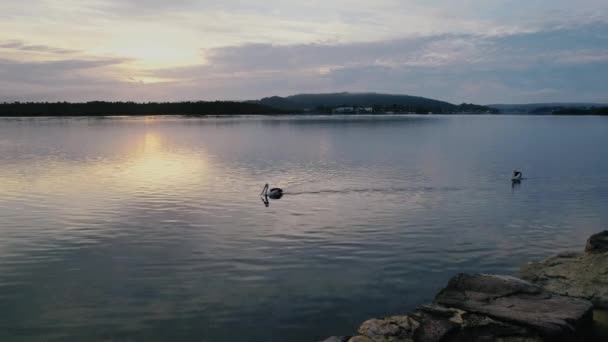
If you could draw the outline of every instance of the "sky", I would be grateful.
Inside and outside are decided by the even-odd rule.
[[[300,93],[341,92],[379,92],[422,96],[458,103],[602,102],[608,104],[608,0],[424,0],[290,0],[241,1],[236,0],[0,0],[0,101],[76,101],[109,100],[159,101],[202,100],[244,100],[276,95],[283,96]]]

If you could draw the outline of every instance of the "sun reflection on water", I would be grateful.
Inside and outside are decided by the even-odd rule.
[[[202,153],[195,153],[191,151],[177,150],[173,150],[160,135],[152,132],[146,132],[143,137],[138,137],[134,145],[134,150],[130,153],[128,159],[124,162],[124,167],[117,181],[121,183],[124,181],[129,184],[153,183],[160,184],[164,184],[171,183],[173,187],[177,183],[186,183],[192,181],[195,176],[198,180],[203,179],[208,170],[208,165],[206,156]],[[105,173],[107,165],[102,165],[102,169]]]
[[[205,186],[211,171],[206,153],[203,147],[193,149],[179,148],[161,134],[151,131],[121,137],[109,143],[114,154],[107,154],[104,147],[97,157],[84,160],[66,157],[59,153],[43,163],[32,161],[20,161],[19,169],[4,167],[0,175],[3,180],[0,190],[5,200],[13,203],[26,202],[34,197],[42,201],[47,209],[56,212],[64,212],[68,216],[76,210],[83,212],[99,209],[104,206],[116,205],[133,200],[133,196],[151,194],[170,189],[172,193],[186,196],[193,187]]]

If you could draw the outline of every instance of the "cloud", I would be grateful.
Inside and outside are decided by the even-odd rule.
[[[102,99],[103,95],[116,96],[115,91],[120,87],[125,90],[123,86],[129,84],[115,77],[120,73],[119,67],[130,60],[121,58],[107,58],[105,59],[70,59],[54,61],[36,62],[26,62],[4,59],[0,59],[0,100],[4,101],[25,100],[65,100]]]
[[[502,35],[543,30],[547,27],[568,26],[606,19],[607,3],[598,0],[564,1],[560,0],[520,2],[515,7],[511,1],[466,0],[455,5],[453,1],[378,0],[373,2],[361,0],[310,0],[247,2],[236,0],[209,0],[205,1],[185,0],[170,1],[150,0],[92,0],[88,1],[66,0],[59,1],[23,0],[18,6],[9,2],[0,3],[0,12],[13,19],[0,21],[0,40],[5,35],[30,41],[44,41],[48,44],[65,47],[66,41],[91,53],[110,53],[123,52],[125,45],[137,47],[151,38],[156,44],[189,52],[188,46],[209,48],[257,43],[301,44],[325,42],[347,43],[396,39],[429,35],[455,34]]]
[[[602,32],[608,32],[608,26],[594,23],[582,27],[500,36],[490,36],[466,34],[441,35],[363,43],[339,44],[306,44],[286,45],[254,44],[205,50],[206,64],[187,67],[151,70],[152,75],[180,80],[202,94],[221,94],[223,89],[230,89],[234,98],[260,97],[275,94],[286,95],[295,91],[376,91],[401,92],[443,99],[455,102],[495,102],[507,97],[513,101],[552,101],[581,98],[597,101],[605,101],[603,81],[597,74],[606,68],[608,39]]]
[[[565,53],[558,57],[557,61],[561,63],[570,64],[583,64],[603,62],[608,62],[608,50],[604,49],[600,49],[596,50],[587,50],[581,51],[575,55]]]
[[[78,76],[95,69],[117,65],[128,61],[121,58],[112,58],[110,59],[82,60],[76,59],[42,62],[23,62],[11,60],[0,59],[0,77],[4,82],[35,83],[41,83],[50,82],[55,84],[59,82],[71,81],[80,79]]]
[[[361,0],[296,0],[288,3],[276,0],[244,3],[236,0],[193,1],[123,0],[60,1],[22,0],[27,6],[0,2],[0,11],[8,20],[0,20],[0,81],[0,92],[6,98],[60,98],[64,89],[66,98],[86,100],[96,98],[146,100],[215,99],[249,99],[268,95],[320,91],[380,91],[428,96],[455,102],[505,102],[504,97],[517,101],[541,95],[544,99],[583,98],[604,101],[603,86],[591,71],[602,71],[607,60],[608,3],[598,0],[583,0],[576,3],[564,0],[522,2],[473,0],[459,2],[441,1],[379,0],[372,3]]]
[[[608,71],[607,49],[608,39],[602,32],[608,32],[608,26],[594,23],[580,27],[509,35],[493,36],[466,34],[448,34],[358,43],[330,44],[295,44],[291,45],[251,44],[203,50],[205,64],[168,68],[148,69],[132,72],[120,68],[133,61],[118,58],[81,60],[77,59],[49,62],[20,62],[0,60],[0,75],[3,80],[5,94],[20,83],[19,91],[31,97],[62,99],[62,91],[70,97],[88,100],[100,98],[146,100],[248,99],[272,95],[287,95],[300,92],[351,91],[373,91],[419,95],[455,102],[474,102],[479,103],[575,100],[606,101],[604,81],[601,75]],[[161,82],[150,83],[138,82],[147,78]],[[52,90],[42,87],[53,83]]]
[[[8,49],[25,51],[30,52],[35,52],[57,54],[74,54],[80,52],[79,50],[67,49],[60,48],[43,45],[27,44],[22,41],[17,40],[8,41],[0,42],[0,49]]]

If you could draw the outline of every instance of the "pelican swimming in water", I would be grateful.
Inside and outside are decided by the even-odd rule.
[[[269,184],[265,184],[261,194],[262,196],[267,197],[271,199],[280,199],[283,195],[283,190],[280,188],[270,188],[269,190]]]
[[[512,181],[517,182],[522,180],[523,176],[523,175],[521,171],[513,170],[513,172]]]

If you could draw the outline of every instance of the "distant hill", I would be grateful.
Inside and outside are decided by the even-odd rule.
[[[388,111],[403,112],[416,112],[425,113],[429,112],[438,113],[475,112],[484,112],[491,109],[487,107],[469,104],[455,105],[447,102],[416,96],[373,93],[353,93],[343,92],[341,93],[315,94],[301,94],[285,97],[273,96],[250,102],[286,110],[325,112],[338,107],[370,107],[374,109],[374,112],[384,112]]]
[[[287,109],[301,109],[299,110],[311,109],[320,106],[330,106],[334,107],[345,106],[361,106],[384,105],[390,105],[394,104],[443,108],[451,108],[455,105],[446,102],[420,97],[405,95],[379,94],[377,93],[345,93],[311,94],[301,94],[285,97],[274,97],[264,98],[258,101],[260,104]]]
[[[566,109],[586,109],[594,107],[604,107],[608,106],[607,104],[589,103],[532,103],[530,104],[493,104],[487,105],[487,107],[494,108],[500,111],[500,113],[507,114],[511,113],[516,114],[552,114],[554,111]]]

